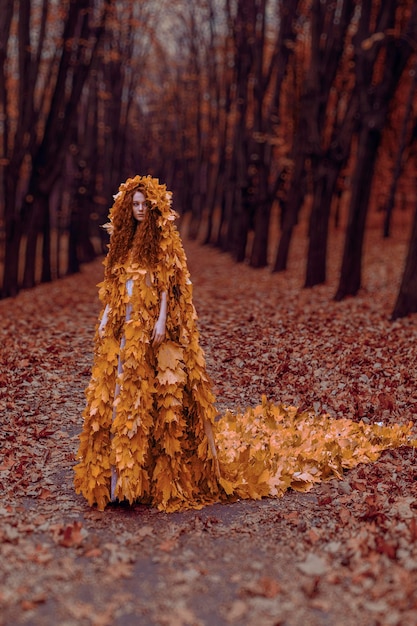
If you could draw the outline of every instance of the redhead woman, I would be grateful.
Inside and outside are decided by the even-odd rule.
[[[91,504],[96,503],[101,510],[111,501],[147,502],[168,511],[191,506],[196,507],[219,500],[222,490],[218,483],[218,467],[212,431],[216,410],[196,324],[196,315],[192,300],[192,288],[183,247],[174,221],[177,216],[171,206],[171,194],[156,178],[135,176],[121,185],[109,216],[110,245],[105,262],[105,274],[99,293],[103,308],[96,334],[92,377],[86,393],[87,399],[78,455],[79,462],[75,469],[75,487]]]

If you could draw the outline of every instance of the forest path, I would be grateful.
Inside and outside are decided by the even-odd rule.
[[[72,468],[90,368],[93,331],[98,311],[95,285],[102,277],[102,265],[98,261],[84,268],[82,273],[0,302],[1,363],[0,502],[0,625],[120,626],[220,626],[224,625],[289,626],[409,626],[417,624],[417,560],[416,471],[413,449],[386,452],[376,464],[357,467],[341,480],[324,483],[305,495],[289,491],[281,500],[248,501],[167,515],[144,506],[110,507],[101,514],[72,491]],[[336,252],[330,254],[329,284],[301,291],[304,241],[294,242],[290,270],[281,276],[233,264],[227,256],[192,243],[186,244],[207,364],[219,401],[219,410],[257,404],[264,393],[269,399],[355,419],[406,423],[417,415],[417,317],[389,322],[403,262],[405,242],[396,238],[380,247],[377,234],[370,234],[365,261],[365,288],[358,297],[334,304]],[[332,250],[336,251],[339,235],[334,235]]]

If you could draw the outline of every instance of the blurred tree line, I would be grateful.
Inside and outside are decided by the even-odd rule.
[[[356,294],[360,287],[363,244],[369,208],[382,196],[385,221],[381,237],[390,235],[392,213],[403,195],[416,213],[417,127],[417,3],[412,0],[175,0],[130,2],[126,0],[0,0],[0,169],[2,297],[14,295],[20,289],[79,270],[79,265],[106,249],[99,223],[103,223],[118,183],[136,172],[157,175],[175,192],[176,209],[189,213],[189,236],[217,246],[255,268],[270,265],[274,271],[286,270],[293,233],[300,219],[308,220],[308,248],[306,260],[305,287],[325,282],[329,227],[343,221],[345,241],[336,299]],[[417,216],[411,229],[409,250],[393,318],[417,311]],[[271,237],[276,212],[279,216],[279,237]]]

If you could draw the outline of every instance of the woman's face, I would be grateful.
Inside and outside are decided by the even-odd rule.
[[[146,215],[148,209],[145,197],[143,193],[139,191],[136,191],[133,196],[133,201],[132,212],[135,219],[139,222],[143,221]]]

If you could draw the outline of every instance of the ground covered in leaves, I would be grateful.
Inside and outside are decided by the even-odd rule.
[[[263,626],[414,626],[417,622],[417,469],[412,448],[385,452],[377,463],[359,467],[346,474],[343,480],[324,483],[305,494],[287,492],[281,499],[239,502],[168,515],[140,505],[129,508],[114,505],[100,514],[72,491],[72,469],[84,400],[83,391],[89,379],[93,330],[98,310],[95,285],[101,278],[102,266],[97,262],[84,268],[83,273],[0,302],[1,366],[0,499],[0,625],[120,626],[139,625],[194,626],[250,625]],[[333,303],[342,234],[332,234],[328,285],[302,290],[305,241],[301,236],[293,247],[289,271],[279,276],[232,263],[228,256],[193,243],[186,244],[202,338],[221,413],[228,407],[236,409],[259,403],[262,393],[271,400],[357,420],[406,424],[417,416],[417,316],[389,322],[400,278],[406,245],[406,232],[383,244],[374,230],[368,236],[363,289],[358,297]]]

